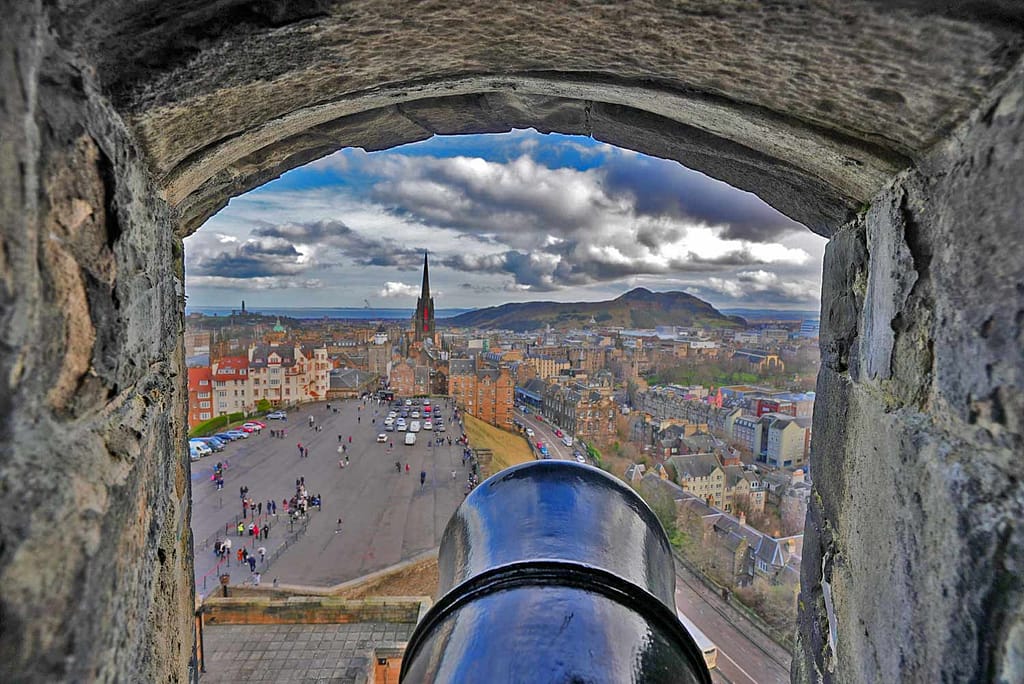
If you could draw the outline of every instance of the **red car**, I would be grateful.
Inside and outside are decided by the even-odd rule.
[[[561,438],[565,435],[563,433],[560,429],[556,429],[555,432],[556,437]]]
[[[538,414],[534,414],[536,415],[534,416],[536,420],[543,422],[544,419],[542,415]]]
[[[544,443],[542,441],[538,441],[536,444],[536,447],[538,450],[543,448],[544,447]]]

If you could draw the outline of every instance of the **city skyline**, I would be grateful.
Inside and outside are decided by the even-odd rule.
[[[688,292],[721,308],[818,309],[824,240],[751,195],[670,161],[657,159],[581,137],[515,131],[510,134],[442,137],[373,154],[347,148],[300,168],[234,200],[186,242],[186,290],[190,307],[234,306],[244,298],[250,307],[415,307],[423,252],[431,253],[432,289],[440,308],[476,308],[517,301],[596,301],[611,299],[634,287]]]

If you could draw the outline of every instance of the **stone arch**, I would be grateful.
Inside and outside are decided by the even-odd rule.
[[[478,132],[521,125],[590,135],[680,161],[752,191],[830,238],[825,265],[819,410],[815,414],[815,489],[804,548],[800,646],[793,671],[798,681],[1020,679],[1024,549],[1021,482],[1024,267],[1019,217],[1024,214],[1023,13],[1015,3],[980,0],[951,9],[913,0],[827,4],[690,2],[632,5],[522,3],[500,12],[486,2],[404,4],[227,0],[210,3],[102,0],[53,5],[38,0],[9,7],[0,33],[3,115],[0,141],[2,370],[0,478],[10,511],[0,519],[0,673],[7,679],[183,679],[191,647],[192,598],[187,467],[183,447],[181,238],[235,194],[346,143],[377,147],[436,133]],[[55,535],[67,554],[54,561]]]

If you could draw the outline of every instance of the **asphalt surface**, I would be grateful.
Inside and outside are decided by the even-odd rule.
[[[783,684],[790,681],[789,673],[791,658],[789,653],[762,633],[740,613],[709,589],[686,569],[677,564],[676,605],[718,648],[717,674],[724,675],[724,680],[736,684]],[[717,680],[724,681],[720,675]]]
[[[534,437],[528,438],[532,445],[541,440],[547,447],[552,458],[562,460],[575,460],[573,455],[574,447],[567,447],[554,433],[555,428],[546,422],[537,419],[533,413],[525,413],[517,409],[514,416],[535,432]]]
[[[250,549],[265,546],[269,560],[286,539],[290,539],[288,548],[268,566],[258,565],[265,583],[277,578],[283,584],[326,586],[353,579],[396,563],[437,546],[447,521],[464,497],[468,472],[461,462],[462,447],[453,443],[462,431],[452,422],[443,436],[452,438],[453,446],[432,446],[433,432],[419,431],[416,445],[404,446],[405,432],[386,432],[388,443],[376,443],[389,407],[349,400],[330,404],[342,410],[328,412],[324,403],[304,406],[300,412],[289,413],[287,421],[265,421],[268,426],[261,434],[231,443],[225,450],[192,463],[193,511],[197,588],[203,595],[216,586],[218,574],[231,571],[233,584],[249,579],[249,568],[239,568],[235,559],[218,567],[212,545],[242,518],[240,486],[248,486],[248,496],[257,501],[277,500],[278,516],[267,518],[271,525],[270,539],[259,541],[231,532],[234,553],[242,542]],[[295,494],[295,480],[304,476],[307,490],[322,497],[322,510],[311,509],[307,527],[290,525],[280,503]],[[218,491],[210,479],[215,462],[228,459],[224,489]],[[350,462],[346,469],[339,468],[338,435],[342,435]],[[318,432],[307,427],[310,414],[324,428]],[[298,458],[298,442],[310,450],[309,458]],[[269,430],[285,428],[285,439],[270,437]],[[426,472],[426,482],[420,486],[420,471]],[[395,471],[395,461],[401,462],[401,472]],[[444,410],[446,421],[452,412]],[[338,518],[343,521],[338,533]]]

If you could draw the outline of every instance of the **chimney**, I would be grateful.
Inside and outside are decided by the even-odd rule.
[[[746,516],[744,512],[740,511],[738,515],[739,523],[742,525],[746,525]]]

